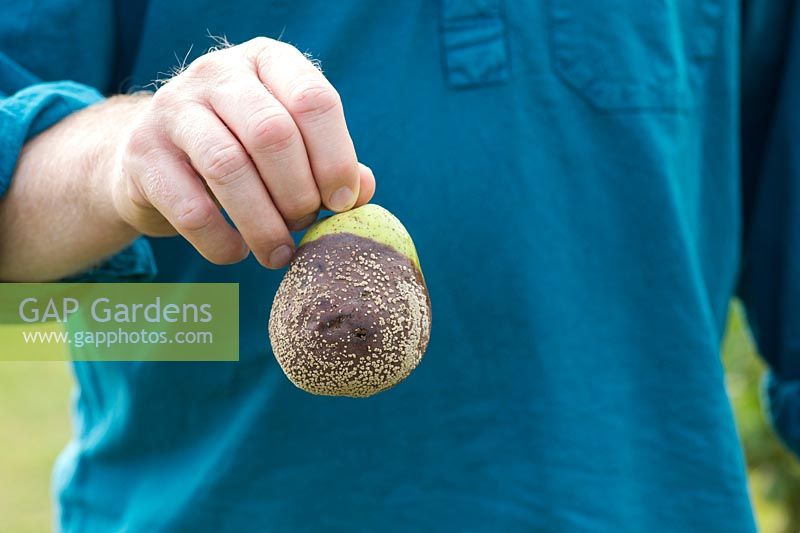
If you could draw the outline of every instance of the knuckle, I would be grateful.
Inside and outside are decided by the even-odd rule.
[[[207,156],[203,175],[207,182],[222,186],[226,186],[231,185],[244,176],[249,166],[249,158],[240,147],[233,145],[212,148]]]
[[[178,105],[183,96],[180,93],[178,85],[175,80],[171,80],[159,88],[153,95],[151,102],[152,108],[158,110],[171,109]]]
[[[299,132],[290,115],[273,111],[273,112],[258,113],[251,116],[247,126],[247,136],[254,148],[259,151],[281,152],[299,142]]]
[[[148,154],[155,149],[156,144],[154,132],[149,128],[142,125],[137,125],[129,133],[125,147],[125,151],[128,156],[140,156]]]
[[[336,109],[341,107],[341,98],[337,91],[329,84],[322,80],[307,80],[299,83],[291,90],[288,96],[287,108],[291,113],[299,115],[319,116],[324,115]]]
[[[287,200],[283,207],[284,211],[284,216],[288,219],[294,221],[302,218],[307,215],[314,213],[321,207],[321,201],[318,193],[315,190],[297,195]]]
[[[175,220],[177,229],[188,231],[197,231],[202,230],[210,226],[214,220],[216,210],[206,198],[200,197],[193,197],[183,201],[178,209]]]
[[[268,38],[264,36],[259,36],[246,41],[243,46],[255,49],[261,50],[273,45],[276,41],[272,39]]]
[[[355,182],[358,172],[357,163],[343,160],[331,161],[318,164],[315,170],[315,177],[321,181],[332,187],[335,184],[353,184],[349,182]]]
[[[217,60],[220,55],[216,52],[209,52],[204,55],[199,57],[193,61],[185,71],[187,74],[195,77],[205,79],[217,77],[221,71],[221,63]]]
[[[242,45],[244,57],[248,60],[252,68],[257,72],[267,69],[270,62],[276,51],[280,49],[280,42],[263,36],[251,39]]]

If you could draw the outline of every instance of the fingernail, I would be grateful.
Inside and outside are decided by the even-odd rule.
[[[334,211],[340,212],[348,209],[355,203],[356,199],[354,192],[349,187],[342,187],[333,193],[330,198],[329,207]]]
[[[270,256],[270,266],[274,268],[279,268],[285,266],[290,260],[293,254],[292,249],[287,245],[282,245],[271,252]]]
[[[290,229],[293,231],[299,231],[303,229],[315,221],[317,217],[317,213],[312,213],[290,224]]]

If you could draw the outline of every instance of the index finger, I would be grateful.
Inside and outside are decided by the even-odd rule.
[[[353,143],[347,128],[340,96],[323,74],[297,49],[287,44],[269,40],[256,54],[255,59],[258,76],[291,115],[298,127],[303,138],[314,178],[320,191],[323,203],[330,210],[339,212],[353,208],[359,195],[359,167]]]

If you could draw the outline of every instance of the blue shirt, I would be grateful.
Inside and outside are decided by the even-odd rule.
[[[7,187],[22,143],[64,116],[110,93],[144,87],[188,53],[194,58],[209,45],[208,32],[238,43],[258,35],[278,36],[315,56],[341,94],[359,158],[373,167],[379,183],[375,200],[397,214],[414,236],[430,291],[434,319],[429,349],[420,367],[400,386],[367,400],[314,397],[291,386],[270,352],[266,330],[269,305],[283,273],[264,270],[251,258],[237,266],[211,266],[180,239],[143,239],[84,276],[94,279],[146,279],[156,272],[157,281],[225,281],[241,283],[241,361],[234,363],[75,363],[74,437],[60,458],[54,475],[59,527],[65,531],[367,531],[382,530],[753,531],[742,455],[725,389],[719,353],[729,299],[739,291],[772,374],[767,389],[773,419],[790,447],[800,451],[800,54],[800,9],[791,2],[708,0],[633,2],[457,0],[393,2],[304,0],[127,2],[104,0],[43,0],[3,5],[0,21],[0,183]]]

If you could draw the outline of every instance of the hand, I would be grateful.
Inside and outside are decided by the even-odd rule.
[[[182,235],[208,260],[218,264],[238,262],[252,252],[261,264],[272,269],[286,265],[294,252],[290,232],[310,226],[322,206],[338,213],[368,202],[374,193],[375,181],[370,169],[359,163],[347,127],[339,95],[322,74],[296,47],[263,37],[202,56],[155,92],[152,98],[143,99],[131,127],[118,149],[111,194],[114,206],[123,220],[137,231],[150,236]],[[218,207],[224,208],[237,229],[226,222]]]

